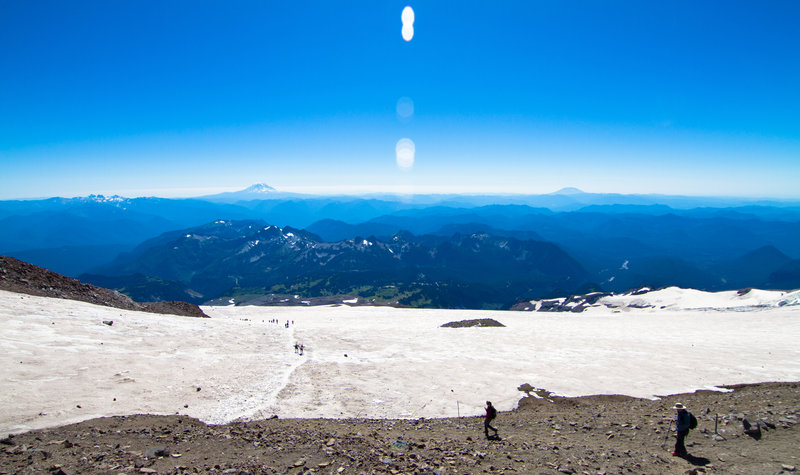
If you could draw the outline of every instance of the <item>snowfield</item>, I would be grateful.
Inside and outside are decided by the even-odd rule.
[[[300,417],[424,418],[479,414],[487,398],[501,410],[511,410],[524,394],[516,388],[525,383],[566,396],[611,393],[645,397],[685,392],[727,384],[800,380],[800,309],[798,293],[755,291],[749,296],[722,292],[716,294],[673,288],[639,295],[604,297],[602,306],[583,313],[553,313],[461,310],[422,310],[381,307],[203,307],[210,319],[157,315],[0,291],[0,435],[105,416],[137,413],[186,414],[214,424],[269,416]],[[439,328],[445,322],[477,318],[495,318],[506,328]],[[306,346],[302,357],[293,351],[296,341]]]

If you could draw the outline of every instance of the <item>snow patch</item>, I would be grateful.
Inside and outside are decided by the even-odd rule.
[[[487,398],[501,410],[513,409],[523,394],[515,389],[526,382],[561,395],[621,394],[645,398],[741,383],[800,380],[800,304],[800,292],[749,291],[714,294],[671,288],[618,301],[622,306],[635,298],[646,304],[677,302],[674,308],[626,308],[622,313],[596,306],[583,313],[530,313],[502,311],[404,309],[354,306],[286,307],[235,306],[233,297],[228,306],[202,307],[213,318],[199,319],[129,311],[64,300],[0,292],[0,376],[4,394],[33,394],[37,397],[5,398],[0,407],[0,433],[12,433],[104,416],[140,413],[174,414],[176,410],[210,423],[270,417],[363,417],[367,418],[456,417],[457,400],[462,415],[479,415]],[[448,330],[438,327],[445,322],[488,317],[504,322],[505,328]],[[757,311],[697,310],[724,297],[724,302],[769,303]],[[298,340],[306,346],[307,355],[300,359],[291,348]],[[268,323],[270,319],[295,321],[290,328]],[[102,320],[114,320],[114,326],[102,325]],[[752,341],[770,341],[760,346]]]

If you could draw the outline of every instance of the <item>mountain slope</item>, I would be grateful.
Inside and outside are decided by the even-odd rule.
[[[39,296],[75,300],[110,307],[132,310],[197,317],[207,317],[198,306],[181,301],[157,302],[137,302],[117,292],[78,281],[37,266],[21,261],[12,257],[0,256],[0,290]]]

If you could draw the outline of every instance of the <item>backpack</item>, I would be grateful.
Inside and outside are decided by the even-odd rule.
[[[488,418],[490,419],[494,419],[496,417],[497,413],[497,412],[494,406],[489,406],[488,414]]]
[[[696,417],[691,413],[689,413],[690,422],[689,423],[689,429],[695,429],[697,426],[698,425],[698,421]]]

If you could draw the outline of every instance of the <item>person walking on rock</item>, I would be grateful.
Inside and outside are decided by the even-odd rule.
[[[682,403],[676,403],[673,407],[677,412],[675,422],[677,434],[676,435],[675,449],[672,453],[673,456],[685,457],[688,453],[685,446],[684,441],[690,430],[691,418],[690,414]]]
[[[490,428],[494,433],[494,437],[498,437],[498,433],[497,429],[491,426],[491,422],[495,419],[497,415],[497,411],[490,401],[486,401],[486,405],[484,419],[484,432],[487,439],[490,438],[488,431]]]

